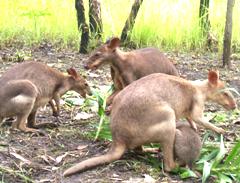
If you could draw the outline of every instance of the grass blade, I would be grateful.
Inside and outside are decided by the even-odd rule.
[[[207,162],[208,161],[204,161],[203,174],[202,179],[202,183],[205,183],[207,179],[210,175],[212,164]]]
[[[240,141],[238,142],[237,142],[235,146],[234,146],[232,150],[227,157],[224,163],[226,165],[230,163],[238,154],[239,156],[240,150]]]
[[[225,149],[223,140],[223,136],[221,134],[220,139],[220,144],[219,151],[216,157],[213,161],[212,169],[213,168],[215,168],[220,162],[224,157],[226,153],[226,149]]]

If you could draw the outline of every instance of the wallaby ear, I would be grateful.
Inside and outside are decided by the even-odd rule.
[[[109,48],[114,49],[117,47],[119,47],[120,43],[120,39],[117,37],[112,38],[109,42],[108,45]]]
[[[68,70],[67,68],[67,73],[73,77],[75,79],[77,79],[78,75],[75,69],[73,68],[69,68]]]
[[[212,71],[214,70],[208,72],[208,80],[210,84],[216,85],[218,83],[219,77],[219,71]]]

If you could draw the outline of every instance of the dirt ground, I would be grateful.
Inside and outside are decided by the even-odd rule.
[[[127,183],[134,182],[151,182],[151,177],[157,182],[201,182],[200,178],[198,179],[190,179],[182,181],[178,176],[171,174],[166,174],[159,169],[154,172],[152,166],[148,160],[149,155],[137,155],[132,152],[126,153],[122,159],[109,165],[99,167],[67,178],[63,178],[62,174],[65,169],[78,162],[89,157],[106,152],[109,142],[107,141],[97,141],[95,142],[87,137],[87,132],[93,130],[93,124],[97,123],[99,119],[94,112],[95,116],[87,120],[74,120],[73,116],[81,110],[80,106],[70,107],[62,107],[58,122],[52,115],[49,107],[40,110],[37,116],[38,122],[51,121],[58,124],[58,128],[46,128],[47,136],[41,136],[34,134],[29,134],[11,130],[10,126],[4,125],[0,128],[0,181],[7,183],[30,182],[36,182],[40,183],[47,182],[65,183],[86,182],[96,183],[99,182],[123,182]],[[33,60],[47,63],[51,66],[63,71],[72,66],[86,75],[88,81],[92,87],[98,87],[98,85],[111,85],[111,80],[108,66],[93,72],[86,72],[82,67],[88,55],[81,55],[75,52],[67,50],[57,50],[51,44],[45,43],[37,47],[16,49],[12,47],[5,47],[0,49],[0,74],[18,61],[27,60]],[[206,53],[206,55],[171,53],[165,53],[174,61],[182,76],[191,79],[205,79],[207,75],[208,70],[212,68],[218,68],[220,71],[221,78],[240,93],[240,58],[233,59],[233,69],[229,71],[221,68],[220,57],[215,54]],[[240,123],[233,124],[231,120],[226,123],[221,124],[228,132],[225,137],[226,140],[234,140],[239,137],[240,133],[238,130]],[[208,105],[206,110],[224,110],[214,105]],[[238,97],[238,105],[240,104]]]

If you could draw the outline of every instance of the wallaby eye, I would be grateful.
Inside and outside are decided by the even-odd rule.
[[[88,86],[88,84],[86,83],[83,85]]]
[[[226,97],[230,96],[227,94],[229,93],[224,92],[223,95]]]

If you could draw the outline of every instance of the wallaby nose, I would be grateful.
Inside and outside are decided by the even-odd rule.
[[[236,102],[233,106],[233,109],[236,109],[238,107]]]
[[[87,64],[85,64],[84,67],[87,71],[89,68]]]
[[[89,90],[87,94],[90,96],[93,94],[91,90]]]

